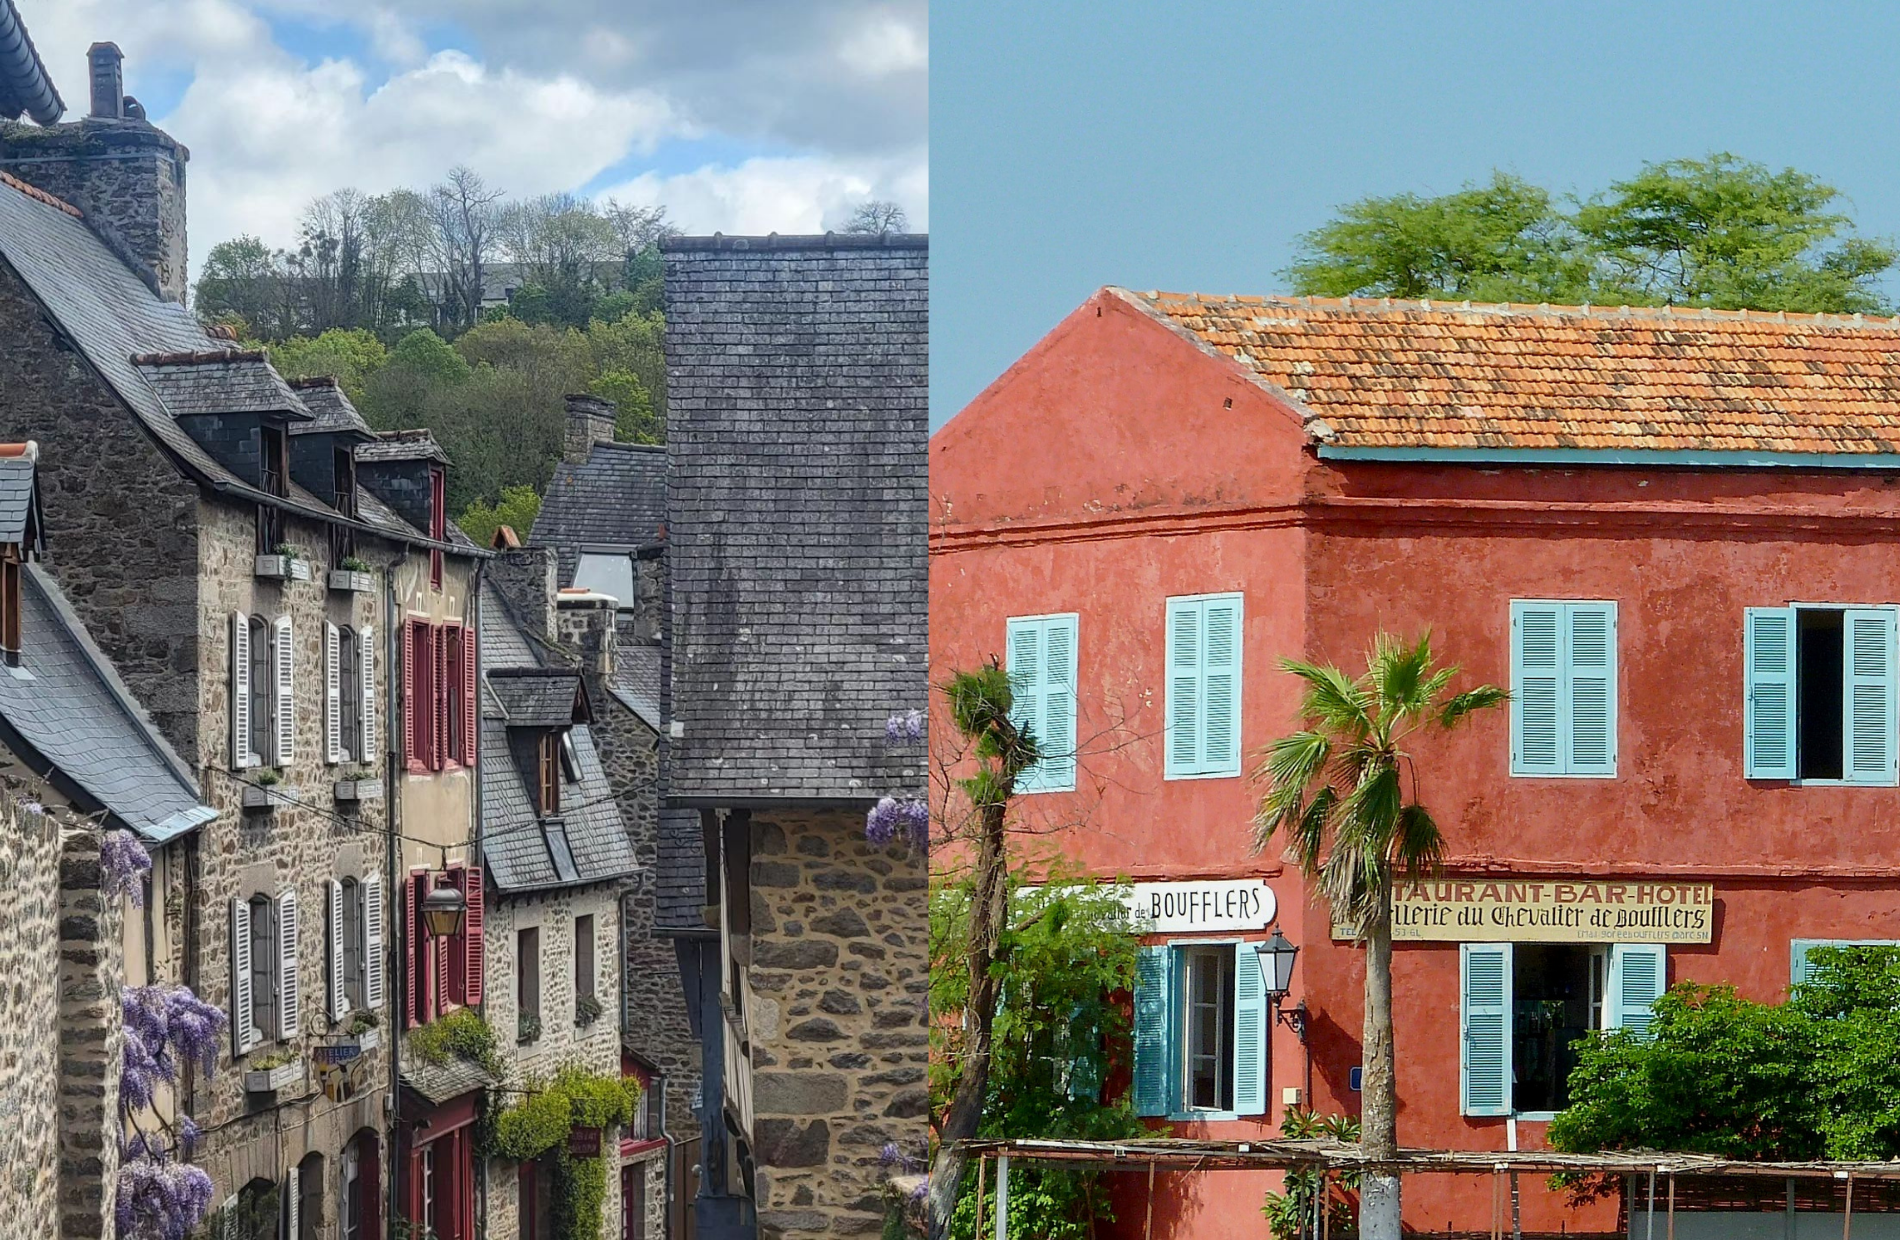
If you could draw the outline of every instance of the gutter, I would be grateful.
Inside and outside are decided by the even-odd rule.
[[[19,88],[20,102],[35,122],[49,127],[60,119],[65,107],[40,58],[11,0],[0,0],[0,75]]]
[[[1457,448],[1342,446],[1319,443],[1316,452],[1321,460],[1499,465],[1504,466],[1619,466],[1697,468],[1788,468],[1795,469],[1900,471],[1900,452],[1824,453],[1730,450],[1583,449],[1579,448]]]
[[[473,639],[472,657],[476,660],[475,761],[469,775],[472,796],[469,853],[469,864],[477,882],[484,886],[484,910],[487,906],[487,884],[482,851],[484,812],[481,746],[482,716],[479,696],[485,689],[485,676],[481,667],[482,600],[485,563],[487,557],[476,559],[469,601],[469,633]],[[488,1165],[491,1159],[479,1158],[475,1169],[476,1217],[476,1233],[479,1240],[488,1235]],[[485,980],[481,1013],[485,1021],[486,985]],[[488,975],[484,958],[482,975]],[[484,938],[483,953],[486,958],[486,942]]]
[[[386,837],[385,924],[392,930],[385,934],[385,943],[396,943],[396,968],[385,972],[395,977],[395,985],[387,996],[391,1011],[390,1028],[388,1173],[385,1178],[387,1201],[385,1223],[391,1236],[400,1217],[401,1189],[399,1178],[402,1162],[398,1155],[401,1102],[400,1052],[404,1033],[402,995],[407,994],[407,944],[400,939],[404,919],[393,911],[400,888],[399,826],[402,782],[398,765],[401,728],[397,717],[398,690],[403,674],[400,665],[400,624],[393,568],[384,568],[386,708],[384,714],[385,769],[389,774],[389,810]],[[406,548],[394,567],[403,567],[409,558]]]

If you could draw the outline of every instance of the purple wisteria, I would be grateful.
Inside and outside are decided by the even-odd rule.
[[[105,883],[105,892],[109,897],[130,896],[135,907],[143,907],[143,878],[152,868],[151,859],[140,841],[129,831],[119,830],[105,834],[101,847],[101,865]]]
[[[120,1098],[121,1118],[131,1122],[135,1133],[123,1143],[115,1216],[118,1240],[181,1240],[203,1220],[211,1205],[214,1188],[207,1172],[186,1162],[201,1133],[189,1116],[179,1117],[169,1146],[162,1136],[137,1128],[136,1117],[150,1107],[160,1084],[176,1082],[181,1063],[196,1061],[209,1073],[215,1069],[225,1013],[200,1001],[188,987],[154,985],[124,989],[121,1000],[125,1031]]]
[[[900,838],[914,847],[921,848],[927,846],[930,818],[928,806],[920,797],[906,796],[884,796],[867,814],[866,837],[873,845],[884,846]]]
[[[886,744],[894,747],[911,745],[921,742],[925,735],[925,722],[921,711],[914,709],[904,713],[889,715],[886,726]]]

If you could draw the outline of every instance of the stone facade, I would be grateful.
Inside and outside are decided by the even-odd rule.
[[[855,811],[754,810],[751,830],[749,1011],[761,1236],[797,1240],[813,1236],[878,1235],[883,1225],[881,1148],[890,1141],[913,1158],[922,1158],[927,1137],[927,869],[924,857],[897,846],[879,850],[865,841],[863,813]]]
[[[58,827],[52,814],[26,814],[10,794],[0,801],[0,879],[9,893],[8,916],[0,921],[0,967],[9,981],[0,990],[0,1060],[7,1065],[7,1089],[0,1096],[0,1214],[27,1236],[60,1235],[59,1187],[62,1131],[59,1026]]]

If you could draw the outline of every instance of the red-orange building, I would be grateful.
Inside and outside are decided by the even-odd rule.
[[[1432,630],[1437,648],[1478,680],[1511,686],[1516,700],[1453,734],[1419,738],[1421,793],[1450,840],[1446,882],[1405,903],[1394,963],[1401,1143],[1426,1147],[1536,1148],[1563,1097],[1570,1042],[1586,1028],[1640,1024],[1663,983],[1726,982],[1763,1001],[1782,996],[1812,941],[1899,940],[1900,797],[1895,796],[1895,616],[1900,597],[1900,323],[1836,316],[1181,296],[1102,289],[934,436],[932,447],[932,679],[994,655],[1008,662],[1054,758],[1018,804],[1092,873],[1151,882],[1176,913],[1147,938],[1137,1002],[1136,1090],[1141,1109],[1183,1134],[1243,1139],[1273,1131],[1308,1082],[1301,1042],[1264,1005],[1250,951],[1276,924],[1301,950],[1286,1004],[1306,1003],[1314,1107],[1356,1112],[1362,957],[1278,856],[1250,852],[1256,751],[1296,725],[1288,655],[1358,667],[1374,633]],[[1154,1236],[1255,1235],[1269,1175],[1164,1177]],[[1422,1230],[1489,1228],[1490,1185],[1421,1176],[1405,1183],[1406,1223]],[[1616,1207],[1568,1210],[1538,1187],[1525,1195],[1526,1231],[1609,1231]]]

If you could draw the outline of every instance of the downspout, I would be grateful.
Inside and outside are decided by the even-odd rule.
[[[394,570],[405,566],[410,556],[406,545],[393,568],[385,568],[385,665],[387,682],[385,721],[385,767],[388,772],[389,819],[386,840],[385,924],[394,928],[385,941],[397,943],[394,989],[390,992],[390,1108],[391,1114],[386,1224],[392,1236],[400,1216],[401,1187],[399,1180],[402,1162],[397,1153],[400,1142],[401,1102],[400,1051],[402,1042],[404,1003],[399,997],[407,994],[407,943],[402,941],[403,917],[393,912],[400,888],[399,834],[402,779],[400,764],[399,684],[404,670],[399,666],[401,638],[397,627],[403,623],[396,596]]]
[[[485,869],[481,849],[484,820],[481,769],[481,695],[486,687],[480,661],[481,651],[482,615],[481,600],[485,566],[485,560],[476,558],[469,602],[469,633],[472,640],[470,656],[476,660],[475,763],[469,774],[471,787],[472,819],[470,826],[469,864],[476,881],[484,885],[484,908],[487,904]],[[487,1235],[487,1171],[490,1159],[475,1158],[476,1233],[479,1240]],[[486,990],[484,986],[482,1012],[485,1020]],[[486,957],[485,939],[482,953]]]
[[[680,1142],[670,1131],[668,1117],[668,1076],[663,1070],[655,1073],[655,1087],[658,1091],[659,1134],[665,1143],[666,1152],[663,1161],[663,1210],[665,1231],[670,1235],[675,1212],[676,1195],[675,1166],[677,1148]]]

